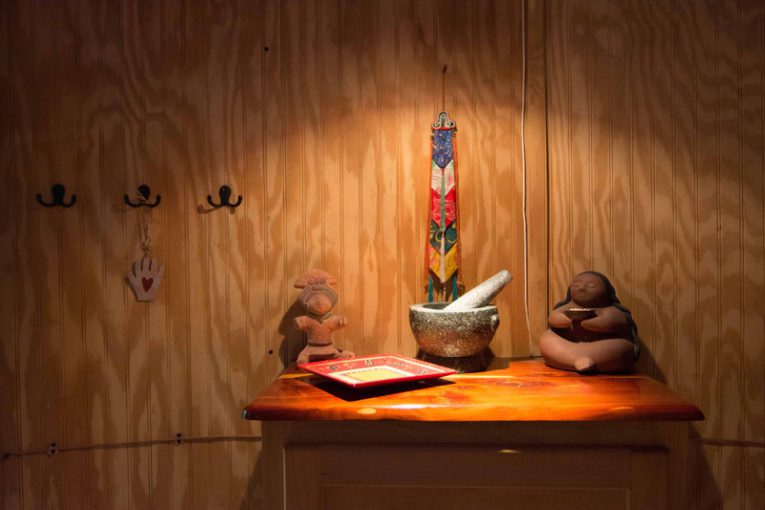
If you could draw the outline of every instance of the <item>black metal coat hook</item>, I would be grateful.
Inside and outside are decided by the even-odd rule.
[[[220,187],[218,192],[220,199],[220,203],[217,204],[213,202],[211,194],[207,196],[208,203],[214,208],[219,208],[224,206],[232,208],[236,208],[241,204],[243,199],[241,195],[239,195],[235,203],[230,202],[231,196],[231,189],[228,185],[224,185]]]
[[[151,193],[150,189],[148,185],[143,184],[138,187],[138,192],[140,196],[138,202],[132,202],[127,194],[124,195],[124,201],[128,206],[136,208],[139,207],[146,207],[153,208],[160,204],[161,199],[161,195],[157,195],[155,200],[153,203],[149,203],[148,200]]]
[[[72,194],[69,203],[64,203],[64,196],[66,192],[64,185],[57,183],[51,187],[52,202],[48,203],[44,202],[41,194],[37,193],[36,199],[39,204],[48,207],[60,206],[67,208],[73,206],[76,202],[77,198],[76,194]]]

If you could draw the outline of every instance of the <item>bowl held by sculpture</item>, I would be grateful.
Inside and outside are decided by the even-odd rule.
[[[586,308],[576,307],[563,310],[563,312],[567,317],[573,321],[580,321],[595,317],[596,313],[595,309],[591,308]]]
[[[450,303],[441,303],[423,303],[410,306],[409,315],[410,325],[418,345],[425,353],[433,356],[453,358],[478,355],[489,345],[499,325],[499,318],[495,304],[467,310],[455,311],[442,310]]]

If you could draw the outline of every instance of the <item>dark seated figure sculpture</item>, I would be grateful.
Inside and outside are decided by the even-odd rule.
[[[591,270],[577,275],[572,282],[563,301],[557,303],[548,318],[549,329],[544,332],[540,339],[540,350],[547,364],[555,368],[577,371],[581,373],[611,373],[630,372],[639,354],[637,327],[628,309],[621,304],[611,283],[605,275]]]

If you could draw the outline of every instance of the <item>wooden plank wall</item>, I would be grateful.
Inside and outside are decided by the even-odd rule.
[[[572,275],[590,268],[610,275],[623,302],[634,312],[645,349],[639,366],[702,407],[707,419],[694,429],[689,494],[692,508],[764,508],[765,502],[765,332],[763,328],[763,246],[765,75],[765,5],[759,0],[650,1],[554,0],[547,3],[547,76],[550,215],[550,299],[561,297]]]
[[[547,242],[542,30],[533,30],[529,63],[528,148],[529,310],[535,333],[528,333],[524,300],[523,176],[520,144],[521,54],[521,3],[489,0],[271,1],[3,0],[0,4],[1,139],[0,228],[0,451],[33,453],[2,460],[1,508],[259,508],[262,502],[259,424],[240,420],[240,409],[301,349],[302,336],[290,325],[297,293],[291,283],[307,268],[319,266],[339,276],[339,312],[349,316],[350,325],[335,337],[339,346],[363,354],[385,351],[414,355],[415,345],[408,326],[407,305],[423,300],[430,124],[443,106],[458,123],[464,278],[468,287],[506,267],[516,278],[499,300],[502,325],[493,346],[499,356],[529,355],[546,314]],[[124,206],[122,197],[144,183],[163,199],[152,215],[153,254],[166,268],[156,302],[137,303],[124,281],[132,261],[140,257],[139,226],[143,212]],[[73,208],[43,208],[33,200],[38,192],[48,200],[52,184],[59,182],[78,197]],[[244,199],[239,209],[210,210],[205,201],[225,184]],[[529,2],[532,23],[543,26],[542,2]],[[44,455],[51,442],[68,451]],[[190,441],[173,445],[176,432]]]

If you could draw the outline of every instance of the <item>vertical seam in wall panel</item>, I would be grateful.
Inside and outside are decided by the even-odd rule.
[[[398,9],[394,6],[393,12],[394,60],[394,69],[393,76],[395,95],[395,126],[398,126],[402,123],[399,115],[401,109],[399,73],[399,36]],[[400,143],[398,129],[396,128],[394,138],[395,142],[394,153],[394,166],[396,170],[394,184],[395,192],[395,217],[393,222],[397,233],[401,231],[399,210],[400,204],[400,176],[401,172],[400,163]],[[401,310],[401,297],[403,285],[403,274],[400,263],[401,241],[396,243],[396,261],[395,265],[399,280],[399,288],[395,298],[396,309]],[[401,349],[401,322],[400,318],[395,324],[396,342],[395,344],[398,353]]]
[[[427,226],[425,233],[425,285],[429,286],[430,272],[430,262],[427,255],[428,245],[430,241],[430,222],[432,221],[430,217],[430,196],[432,183],[433,149],[433,138],[434,134],[432,128],[430,138],[428,138],[429,150],[428,170],[429,174],[427,179],[428,185],[427,197],[428,201],[424,216]],[[473,71],[471,74],[473,81],[473,118],[477,127],[477,123],[478,112],[477,101],[475,92],[478,72],[477,58],[473,54],[475,46],[475,34],[473,30],[476,22],[475,17],[478,10],[477,0],[473,0],[470,12],[470,54],[475,57],[473,60]],[[477,135],[475,138],[475,145],[476,149],[473,153],[473,161],[471,167],[475,170],[480,166],[477,162],[481,144]],[[476,278],[481,282],[481,277],[479,271],[479,258],[477,252],[473,262]],[[438,34],[438,26],[434,13],[433,22],[434,41],[437,42]],[[478,209],[477,200],[473,202],[473,219],[478,217]],[[473,182],[479,181],[478,172],[474,171],[472,174]],[[474,231],[478,240],[477,226],[478,220],[474,219]],[[435,44],[436,56],[438,53],[438,44]],[[433,291],[434,296],[438,295],[436,290]],[[452,133],[455,138],[457,133]],[[473,189],[478,189],[474,185]],[[434,301],[439,301],[435,297]]]
[[[90,403],[88,399],[88,390],[89,386],[88,375],[87,332],[86,294],[84,250],[81,243],[85,238],[85,211],[78,211],[79,217],[79,227],[80,241],[79,260],[81,299],[80,303],[81,307],[80,315],[82,364],[84,377],[83,392],[83,402],[85,402],[85,431],[87,440],[92,442],[92,431],[91,422],[88,418]],[[82,21],[81,17],[82,11],[81,4],[78,0],[75,7],[77,13],[76,22],[76,89],[79,98],[82,91],[82,67],[81,56],[82,52],[81,29]],[[83,168],[82,137],[82,119],[80,103],[78,101],[77,110],[77,125],[76,129],[77,173]],[[86,461],[86,467],[81,476],[85,476],[85,500],[88,507],[92,507],[90,500],[90,488],[89,463]]]
[[[630,134],[629,151],[630,155],[629,159],[630,163],[629,173],[630,191],[630,210],[629,214],[630,224],[630,241],[631,245],[630,256],[630,272],[633,276],[630,283],[630,304],[633,308],[636,301],[635,292],[635,252],[634,248],[635,244],[635,189],[634,166],[635,151],[634,146],[635,131],[634,108],[633,71],[632,39],[633,35],[632,26],[633,19],[632,12],[632,5],[631,0],[628,0],[627,36],[628,42],[627,54],[628,68],[628,77],[630,105]]]
[[[279,148],[282,158],[282,212],[285,219],[282,223],[282,229],[284,244],[283,251],[282,288],[286,287],[288,266],[288,258],[287,241],[288,237],[287,226],[287,213],[286,209],[287,205],[287,144],[285,126],[287,124],[286,107],[286,101],[284,98],[285,80],[284,75],[284,46],[280,35],[279,44],[279,50],[278,55],[280,76],[280,102],[281,118],[280,127],[281,127]],[[284,335],[284,348],[285,356],[283,362],[285,366],[289,361],[288,357],[291,353],[290,346],[290,337],[285,326]],[[276,26],[279,33],[281,33],[282,13],[283,2],[280,2],[276,9]],[[289,308],[288,303],[288,293],[284,290],[282,298],[282,315],[286,315]]]
[[[268,123],[267,112],[266,82],[267,78],[267,60],[264,49],[266,44],[265,37],[266,27],[263,23],[260,41],[261,73],[261,100],[263,104],[260,123],[261,123],[262,165],[261,177],[262,181],[260,186],[261,196],[261,210],[263,249],[264,300],[263,302],[265,314],[264,319],[266,323],[270,314],[269,308],[270,302],[268,279],[268,264],[269,242],[268,236],[269,228],[267,191],[268,173],[268,142],[267,127]],[[264,330],[265,341],[263,351],[266,360],[270,354],[271,334],[269,327]],[[269,379],[271,374],[266,374]]]
[[[566,59],[567,63],[567,85],[566,90],[568,94],[568,117],[567,121],[568,135],[568,162],[566,170],[568,174],[567,179],[569,199],[567,204],[568,208],[568,213],[566,220],[569,232],[569,247],[568,259],[569,273],[566,281],[570,281],[574,271],[573,265],[574,259],[573,238],[574,240],[574,230],[572,218],[573,210],[573,184],[572,169],[573,159],[572,155],[573,149],[573,113],[572,90],[572,55],[571,32],[572,18],[571,9],[569,3],[565,25],[567,33],[566,34],[568,55]]]
[[[360,326],[361,338],[359,343],[362,347],[362,352],[366,347],[366,341],[364,337],[366,317],[364,312],[363,293],[366,289],[364,257],[364,227],[365,221],[363,187],[364,181],[363,174],[356,181],[356,188],[357,208],[360,220],[357,224],[356,255],[359,266],[359,280],[362,291],[362,301],[359,305],[360,311]],[[363,113],[358,113],[359,108],[363,109],[362,80],[361,72],[362,66],[358,37],[354,37],[354,47],[356,87],[355,96],[356,104],[353,110],[353,122],[355,129],[357,143],[356,148],[356,158],[355,162],[360,168],[363,164],[363,153],[359,151],[360,139],[359,133],[366,134],[363,129]]]
[[[228,390],[227,394],[233,403],[233,393],[231,389],[231,259],[232,245],[231,241],[232,222],[236,222],[232,208],[225,216],[224,231],[224,245],[225,249],[224,268],[225,273],[224,284],[224,307],[226,320],[224,330],[226,348],[225,353],[225,377]],[[234,63],[233,81],[224,88],[224,117],[230,126],[226,126],[227,132],[230,128],[230,143],[224,143],[224,174],[226,182],[233,184],[231,180],[231,166],[237,163],[232,162],[236,144],[233,138],[235,132],[234,123],[234,109],[237,86],[236,73],[237,67],[241,68],[241,60],[239,54],[239,47],[236,43],[236,38],[232,37],[233,52],[236,57]],[[233,469],[230,441],[225,441],[224,447],[228,458],[228,488],[227,501],[231,501]],[[237,11],[237,17],[232,21],[232,35],[237,33],[236,26],[241,30],[241,11]],[[223,429],[228,436],[232,433],[232,420],[225,419]],[[237,185],[237,193],[243,192],[240,181]],[[242,4],[237,4],[240,8]]]
[[[342,18],[342,8],[340,4],[341,0],[336,0],[337,47],[338,70],[339,88],[339,97],[344,100],[344,87],[343,64],[342,56],[343,54],[344,36]],[[340,280],[344,296],[347,296],[347,285],[345,279],[345,266],[344,262],[345,248],[345,222],[341,220],[344,218],[344,201],[341,197],[339,201],[340,215],[339,229],[340,259],[339,272],[340,270]],[[339,191],[344,194],[344,169],[345,130],[346,116],[344,111],[340,117],[339,156],[338,160],[339,170]],[[343,306],[344,310],[346,305],[344,302]]]
[[[743,72],[742,68],[743,50],[743,37],[742,6],[740,0],[737,4],[738,40],[738,64],[737,68],[739,159],[739,266],[741,272],[739,290],[739,298],[741,305],[739,315],[741,335],[739,339],[740,349],[739,354],[740,372],[739,377],[741,393],[740,410],[740,418],[738,426],[738,439],[745,439],[746,407],[746,376],[747,372],[746,355],[746,318],[747,304],[745,300],[745,292],[747,284],[747,278],[745,261],[746,237],[744,179],[744,138],[743,115]],[[744,448],[738,448],[741,477],[741,508],[744,509],[747,481]]]
[[[694,264],[694,284],[696,288],[694,310],[700,310],[700,278],[699,274],[700,238],[699,171],[700,162],[699,149],[699,118],[699,83],[697,63],[698,31],[697,22],[694,17],[692,24],[692,46],[694,104],[694,127],[693,131],[694,163],[694,194],[695,221]],[[694,321],[696,345],[694,374],[695,402],[701,402],[701,390],[699,382],[699,374],[701,363],[701,347],[698,343],[701,329],[701,314],[697,313]]]
[[[202,218],[203,248],[202,252],[204,272],[203,279],[203,297],[205,301],[204,320],[204,328],[207,341],[205,345],[205,363],[206,373],[205,377],[206,387],[206,419],[202,419],[207,428],[201,434],[212,434],[211,425],[213,413],[213,391],[212,386],[214,354],[213,344],[220,340],[213,337],[212,332],[212,317],[213,295],[211,269],[210,222],[205,214]],[[202,156],[201,170],[205,187],[212,190],[211,182],[212,144],[209,133],[211,116],[210,109],[210,69],[209,65],[212,49],[210,49],[204,67],[204,116],[200,151]],[[212,461],[211,450],[215,447],[209,443],[202,446],[207,450],[206,455],[208,463],[205,468],[209,477]],[[211,497],[209,491],[205,491],[206,502],[209,506]],[[212,36],[208,35],[212,47]]]
[[[186,387],[187,408],[188,412],[186,416],[186,433],[192,433],[193,421],[192,413],[193,407],[192,395],[193,391],[191,383],[192,378],[191,333],[191,291],[189,283],[191,279],[191,267],[189,253],[190,240],[189,207],[189,192],[188,173],[182,171],[184,231],[184,256],[186,279],[186,377],[187,382]],[[183,0],[181,6],[182,14],[181,33],[183,65],[183,70],[187,73],[187,27],[186,4]],[[189,475],[189,492],[193,504],[194,494],[194,461],[193,448],[190,447],[187,457],[187,464]],[[184,156],[189,157],[189,144],[188,123],[183,123]],[[183,103],[188,105],[188,81],[183,82]]]
[[[322,184],[319,186],[319,204],[326,205],[325,196],[325,176],[326,154],[325,131],[326,133],[324,104],[326,99],[326,78],[323,73],[326,68],[324,55],[326,50],[322,39],[320,50],[318,53],[318,69],[316,78],[319,83],[318,104],[318,108],[319,144],[321,148],[321,152],[319,168],[319,182]],[[323,207],[321,211],[320,261],[321,267],[326,270],[327,265],[326,256],[326,215],[326,208]],[[317,21],[316,34],[322,33],[322,24]],[[323,20],[324,16],[322,11],[321,18]],[[317,39],[321,40],[319,35],[317,35]]]
[[[131,395],[130,386],[130,340],[128,322],[128,298],[126,290],[123,288],[122,296],[123,326],[123,332],[122,344],[126,355],[124,360],[125,378],[125,415],[129,420]],[[127,238],[126,215],[122,214],[120,218],[121,222],[122,246],[123,251],[122,256],[125,267],[129,267],[130,263],[129,256],[127,250]],[[125,40],[124,31],[124,5],[120,2],[119,16],[120,56],[126,60],[124,44]],[[130,452],[126,451],[128,486],[128,506],[132,507],[132,469],[132,465]],[[123,151],[127,150],[126,144],[127,130],[125,124],[120,124],[121,128],[121,140]],[[127,437],[129,441],[134,439],[131,436],[130,428],[128,426],[127,433]]]
[[[589,0],[587,8],[587,22],[588,26],[587,41],[587,123],[587,163],[586,161],[587,179],[586,188],[589,195],[588,220],[588,227],[584,230],[588,232],[587,242],[588,256],[588,267],[582,268],[583,269],[595,268],[594,237],[592,230],[594,223],[594,210],[596,206],[592,182],[593,168],[593,116],[592,112],[593,106],[593,94],[592,90],[593,84],[593,16],[592,0]]]
[[[394,72],[395,76],[396,104],[396,123],[395,146],[396,176],[395,180],[396,198],[395,210],[396,214],[395,222],[396,226],[396,232],[401,232],[401,176],[402,172],[401,163],[401,142],[398,128],[402,123],[400,115],[402,101],[401,100],[400,51],[399,12],[398,8],[394,8],[395,65]],[[402,296],[404,284],[403,272],[401,267],[402,251],[402,243],[398,242],[396,248],[396,265],[399,277],[399,290],[396,296],[396,304],[397,310],[401,311]],[[399,316],[396,326],[396,343],[397,351],[401,352],[403,340],[402,335],[401,319]]]
[[[37,361],[39,367],[42,363],[42,333],[40,324],[42,319],[40,307],[41,299],[40,294],[41,290],[40,279],[40,214],[39,210],[34,215],[33,227],[34,235],[34,248],[35,272],[34,276],[35,288],[35,326],[37,354]],[[33,172],[38,188],[40,183],[40,168],[37,143],[38,133],[35,125],[32,123],[31,130]],[[37,412],[40,417],[38,428],[39,437],[46,441],[45,432],[45,417],[41,405]],[[38,393],[39,403],[43,402],[42,382],[40,379],[41,374],[38,374]],[[42,495],[43,504],[47,503],[47,484],[43,484]],[[37,27],[33,20],[32,29],[32,40],[37,41]],[[40,462],[40,472],[45,474],[45,463]],[[36,20],[35,10],[37,6],[33,6],[33,15],[32,19]]]
[[[21,420],[22,397],[21,384],[22,380],[21,371],[21,357],[19,343],[19,277],[18,256],[20,252],[18,246],[18,226],[17,211],[21,208],[15,207],[15,202],[19,199],[18,195],[12,197],[14,204],[11,208],[10,217],[11,235],[13,255],[13,266],[11,274],[13,291],[12,302],[13,331],[15,364],[17,376],[16,389],[16,444],[20,450],[23,446],[22,419]],[[19,166],[17,146],[14,139],[16,135],[21,137],[21,129],[17,124],[17,117],[5,116],[9,122],[8,131],[8,140],[10,155],[10,167],[18,176]],[[20,506],[24,507],[23,462],[19,461],[17,467]],[[14,75],[12,39],[8,33],[8,50],[9,74]],[[10,21],[11,15],[7,14],[6,18]],[[4,7],[9,10],[8,3]]]
[[[678,257],[677,247],[679,243],[677,209],[677,126],[677,71],[676,67],[677,61],[677,39],[679,31],[676,0],[672,0],[672,16],[670,25],[672,37],[671,103],[672,135],[672,148],[671,163],[672,175],[671,179],[672,185],[672,200],[672,315],[674,319],[671,324],[672,338],[672,358],[671,362],[672,368],[672,379],[667,382],[670,387],[677,390],[680,385],[678,354],[679,336],[679,319],[677,311],[677,295],[679,291],[677,283]]]
[[[235,132],[236,100],[237,92],[241,93],[240,101],[242,120],[244,119],[243,82],[242,77],[243,57],[240,53],[242,48],[239,40],[241,36],[243,20],[242,13],[242,4],[238,3],[237,17],[234,22],[235,30],[232,43],[236,57],[231,88],[231,147],[227,161],[226,170],[229,181],[232,166],[241,167],[241,178],[237,183],[241,196],[247,199],[245,188],[246,182],[244,166],[244,154],[247,148],[244,141],[245,133],[245,127],[242,123],[241,140],[242,159],[237,161],[234,136]],[[239,247],[238,241],[236,244],[229,242],[233,232],[238,233],[239,229],[237,225],[238,221],[236,215],[228,214],[226,224],[226,301],[225,305],[227,320],[226,330],[227,344],[226,364],[227,363],[226,377],[230,402],[235,405],[234,393],[231,389],[232,351],[231,286],[232,265],[231,246]],[[233,445],[231,441],[226,441],[226,448],[229,462],[228,501],[231,502],[234,476],[233,459]],[[230,419],[226,421],[226,434],[233,434],[234,423]],[[247,209],[249,200],[239,214],[244,216],[242,223],[246,225],[247,221]],[[242,269],[242,276],[246,275],[246,251]]]
[[[65,227],[65,219],[63,214],[58,214],[55,220],[56,229],[55,234],[55,264],[56,278],[58,285],[57,306],[58,304],[57,317],[58,341],[60,345],[60,356],[58,361],[59,375],[59,387],[57,388],[58,398],[62,408],[56,417],[56,429],[59,436],[58,441],[64,444],[68,443],[67,411],[65,385],[66,377],[65,360],[65,349],[66,345],[63,307],[64,309],[64,280],[62,258],[62,232]],[[64,138],[63,116],[61,111],[55,111],[56,124],[54,130],[59,144]],[[64,468],[63,477],[64,488],[68,485],[70,457],[66,455],[61,462]],[[68,508],[68,491],[64,489],[62,494],[63,508]],[[69,173],[59,162],[54,168],[63,174]],[[58,27],[55,27],[52,35],[54,40],[58,34]]]
[[[64,326],[64,279],[62,263],[62,252],[63,250],[62,231],[65,226],[65,219],[63,214],[57,215],[56,248],[56,265],[58,285],[58,316],[59,340],[61,348],[61,352],[59,361],[60,375],[60,386],[58,389],[60,402],[63,403],[60,417],[59,430],[61,436],[60,440],[66,444],[68,441],[67,411],[65,385],[66,387],[66,370],[65,363],[66,341],[65,337],[66,329]],[[64,485],[66,486],[69,473],[69,456],[65,456],[63,461],[64,467]],[[62,120],[59,116],[56,129],[61,141],[63,139],[63,133]],[[68,508],[68,491],[64,490],[63,495],[64,508]]]
[[[247,146],[247,109],[248,105],[247,96],[248,87],[245,86],[245,56],[240,56],[238,73],[241,98],[241,138],[242,158],[241,179],[242,193],[245,199],[244,220],[244,254],[242,268],[242,273],[244,288],[244,334],[245,356],[245,389],[249,393],[251,376],[251,352],[249,345],[250,319],[249,321],[250,305],[249,248],[248,223],[249,225],[250,197],[248,191],[249,152]],[[245,22],[247,18],[244,11],[243,4],[239,4],[240,33],[247,28]],[[229,453],[232,484],[234,479],[233,472],[233,456],[230,449]],[[249,450],[245,462],[250,473]],[[249,493],[247,489],[244,496],[249,507]],[[237,43],[237,55],[241,50],[241,42]],[[235,407],[241,403],[234,402]],[[229,360],[231,357],[231,352],[229,352]]]
[[[144,302],[144,342],[145,348],[144,357],[145,369],[147,373],[146,401],[143,405],[147,416],[147,435],[149,439],[153,439],[152,426],[152,397],[151,390],[153,373],[150,360],[151,346],[150,336],[151,330],[151,308]],[[147,120],[148,108],[146,102],[145,92],[141,92],[144,119],[142,119],[140,136],[145,157],[141,159],[140,170],[141,182],[146,183],[146,168],[148,155],[147,140]],[[154,446],[148,446],[146,450],[148,457],[148,491],[149,503],[153,507],[154,493],[152,482],[154,473],[153,459]],[[138,58],[140,82],[145,85],[148,80],[146,68],[146,63],[148,48],[141,48],[144,58]],[[140,26],[140,8],[134,7],[135,11],[133,22]],[[143,222],[144,209],[140,208],[140,214]],[[144,233],[148,238],[149,232],[148,225]],[[143,45],[139,42],[136,46]],[[164,114],[164,106],[161,113]],[[152,214],[149,218],[154,219]]]
[[[652,295],[651,306],[652,335],[651,340],[652,364],[651,368],[652,374],[655,378],[658,370],[656,358],[657,337],[659,333],[657,326],[657,270],[658,265],[657,261],[656,212],[656,124],[656,71],[655,67],[656,29],[652,4],[648,2],[649,66],[650,86],[649,90],[650,100],[649,114],[650,118],[650,159],[651,163],[650,180],[650,194],[651,198],[650,215],[650,225],[652,276],[649,286]]]
[[[761,133],[765,136],[765,57],[762,56],[765,55],[765,6],[761,5],[759,30],[760,28],[760,51],[759,53],[761,57],[760,61],[761,69],[761,98],[764,98],[761,102],[761,118],[762,126]],[[761,158],[761,169],[765,170],[765,143],[761,143],[761,149],[762,153]],[[761,395],[765,395],[765,378],[762,379]],[[761,397],[761,402],[763,409],[760,409],[765,412],[765,398]],[[765,273],[765,256],[763,256],[763,273]],[[765,208],[763,208],[763,218],[765,221]],[[763,247],[763,255],[765,255],[765,244]],[[763,186],[765,192],[765,182]]]
[[[81,298],[81,307],[82,348],[84,363],[84,395],[86,419],[86,436],[89,441],[93,441],[93,435],[90,410],[92,408],[88,398],[90,382],[88,378],[87,332],[86,291],[85,273],[86,266],[82,249],[80,255],[80,268],[82,293]],[[77,146],[78,150],[78,169],[84,168],[82,150],[83,125],[80,107],[78,106]],[[77,67],[78,75],[77,79],[78,93],[82,92],[82,63],[81,59],[82,47],[82,41],[78,36]],[[86,462],[86,466],[84,474],[85,478],[86,503],[88,507],[92,507],[91,498],[90,469],[90,462]],[[85,240],[85,213],[80,214],[80,238]],[[81,5],[78,1],[76,9],[78,13],[77,24],[78,32],[83,25],[81,15],[82,11]],[[90,455],[85,458],[89,460]]]
[[[613,218],[613,207],[615,198],[614,183],[614,172],[613,163],[614,141],[613,118],[614,103],[613,96],[613,69],[612,63],[613,59],[612,36],[614,30],[613,9],[613,0],[609,0],[608,37],[607,65],[608,71],[608,118],[609,122],[608,139],[609,144],[608,161],[608,183],[609,189],[608,212],[607,220],[610,227],[610,235],[609,244],[611,248],[608,252],[609,258],[607,271],[609,275],[614,275],[615,259],[613,252],[615,248],[615,222]]]
[[[722,359],[722,301],[719,296],[722,284],[722,253],[721,210],[721,200],[720,196],[721,180],[721,132],[720,109],[720,75],[719,24],[719,12],[712,18],[717,21],[715,25],[715,119],[717,131],[716,176],[716,225],[717,241],[716,245],[717,291],[717,354],[716,365],[717,385],[717,402],[722,402],[722,388],[723,378],[720,371]],[[717,468],[721,470],[722,460],[722,448],[717,448],[716,451],[718,459]],[[718,420],[718,429],[715,437],[722,438],[722,420]],[[720,479],[719,472],[716,479]],[[715,6],[719,5],[716,1]]]
[[[381,284],[382,250],[380,245],[382,237],[381,235],[383,227],[382,201],[378,198],[382,196],[382,170],[381,157],[383,141],[382,132],[382,125],[380,111],[380,89],[381,85],[378,80],[375,87],[376,97],[375,95],[377,119],[376,117],[378,142],[375,152],[376,169],[375,173],[377,182],[378,193],[377,208],[377,231],[375,237],[375,248],[378,259],[377,270],[377,282],[378,304],[374,332],[377,341],[381,341],[382,337],[381,333],[382,325],[380,310],[380,304],[383,300],[387,300],[383,294]],[[382,17],[381,0],[377,4],[377,34],[375,47],[377,51],[381,51]],[[374,64],[373,75],[379,77],[379,59],[376,51],[374,54]],[[396,292],[400,295],[400,289]]]
[[[168,400],[172,400],[173,390],[172,365],[171,361],[172,357],[171,334],[171,323],[170,314],[166,311],[170,311],[170,293],[166,284],[165,325],[164,323],[165,337],[165,366],[167,386],[167,392]],[[167,66],[166,35],[166,0],[161,0],[160,6],[161,12],[160,47],[162,66]],[[163,139],[162,144],[162,181],[167,187],[168,181],[167,146],[167,137],[163,126],[162,135]],[[167,85],[166,81],[167,73],[163,71],[161,84],[163,92],[162,96],[163,112],[167,99]],[[167,231],[168,219],[168,209],[166,206],[162,211],[164,225]],[[170,432],[173,432],[172,428],[173,422],[172,409],[168,409],[167,421],[170,425]],[[172,477],[171,477],[169,495],[170,507],[174,508],[173,502]],[[163,254],[163,258],[167,261],[167,247]],[[174,469],[174,457],[171,464]],[[167,242],[164,246],[168,246]]]
[[[239,73],[241,87],[242,131],[241,145],[242,149],[242,184],[243,195],[247,201],[245,205],[244,238],[244,258],[242,272],[244,287],[244,334],[245,356],[245,370],[246,374],[245,385],[246,390],[249,394],[252,375],[251,371],[252,361],[250,345],[250,282],[249,273],[250,249],[249,226],[250,197],[248,184],[249,164],[249,153],[247,145],[247,113],[248,103],[246,82],[245,63],[241,63]],[[248,472],[254,472],[250,463],[250,452],[248,448],[245,462]],[[244,496],[248,509],[250,501],[250,491],[246,489]],[[240,20],[244,21],[247,17],[240,5]]]
[[[298,124],[298,132],[300,139],[301,154],[300,163],[300,197],[306,197],[306,172],[305,168],[306,150],[306,137],[305,132],[306,128],[305,113],[305,88],[304,77],[305,66],[303,61],[298,67],[302,72],[297,76],[304,80],[296,79],[300,93],[299,99],[300,103],[299,111],[300,117]],[[307,207],[304,199],[301,202],[303,221],[302,236],[302,252],[301,275],[305,272],[307,268],[308,235],[307,212]],[[301,50],[301,42],[303,42],[305,33],[305,27],[302,22],[305,18],[303,9],[298,9],[298,48],[297,55],[304,60],[306,56]],[[311,251],[314,247],[310,247]]]
[[[106,248],[104,239],[101,238],[102,255],[101,259],[102,287],[102,301],[104,305],[104,318],[102,326],[104,356],[103,360],[105,403],[105,438],[110,441],[111,435],[109,413],[111,404],[110,400],[110,385],[108,355],[109,351],[109,330],[107,326],[107,311],[109,304],[106,289],[107,273]],[[101,122],[103,117],[103,97],[99,90],[98,159],[98,176],[100,196],[99,207],[100,212],[99,216],[103,218],[106,198],[103,192],[104,184],[104,153],[103,126]],[[110,476],[110,466],[108,460],[105,461],[106,471],[104,478],[106,487],[106,500],[109,501],[111,493]],[[99,68],[103,68],[103,41],[100,40],[101,50],[99,54]],[[97,21],[100,31],[101,15],[100,8]]]
[[[494,32],[492,35],[495,37],[494,41],[490,41],[488,45],[492,73],[491,90],[490,122],[491,156],[492,165],[491,169],[490,178],[492,189],[497,190],[497,162],[496,157],[497,135],[496,96],[496,52],[491,43],[497,44],[496,37],[496,26],[493,26]],[[492,274],[496,269],[496,225],[497,205],[496,200],[492,200],[491,212],[492,218],[490,229],[491,244],[492,248],[491,253],[491,264],[487,276]],[[489,14],[495,19],[497,15],[495,4],[493,9],[489,10]],[[445,289],[445,296],[448,295]]]

